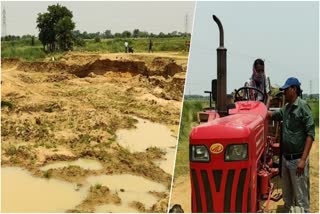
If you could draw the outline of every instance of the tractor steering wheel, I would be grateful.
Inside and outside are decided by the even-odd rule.
[[[265,99],[266,97],[264,93],[260,90],[256,88],[252,87],[242,87],[236,90],[235,91],[235,101],[246,101],[250,100],[259,101],[263,101],[265,104]],[[250,96],[250,89],[258,93],[253,93],[254,97],[253,100]],[[262,100],[258,100],[258,94],[261,94],[262,96]],[[240,93],[240,91],[242,91],[244,92],[242,96]]]

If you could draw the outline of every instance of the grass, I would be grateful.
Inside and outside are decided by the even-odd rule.
[[[51,176],[52,175],[50,171],[48,170],[47,170],[43,172],[43,177],[49,179]]]
[[[30,39],[19,39],[21,40],[7,41],[1,41],[1,58],[18,58],[29,61],[40,61],[47,57],[55,57],[56,61],[60,59],[64,52],[58,51],[53,53],[47,54],[43,51],[43,46],[39,40],[35,39],[35,45],[32,47]],[[124,42],[128,41],[130,47],[134,47],[134,52],[148,52],[149,40],[148,38],[141,38],[121,39],[117,38],[115,39],[105,39],[97,42],[93,39],[89,40],[85,40],[85,46],[74,46],[74,51],[90,52],[107,53],[115,53],[124,52]],[[169,51],[179,52],[182,54],[187,54],[185,47],[185,41],[191,38],[174,37],[172,38],[152,38],[154,52],[171,52]]]
[[[316,100],[310,101],[311,100],[307,101],[312,111],[313,116],[316,126],[319,126],[319,101]]]
[[[183,106],[179,136],[178,149],[176,159],[176,163],[174,176],[177,177],[181,175],[184,175],[189,173],[189,135],[191,131],[192,127],[196,126],[197,124],[197,113],[203,109],[204,108],[209,106],[208,101],[189,100],[185,100],[183,104]]]
[[[11,156],[15,155],[17,151],[16,147],[14,145],[10,145],[6,150],[5,148],[5,153]]]
[[[102,185],[100,184],[95,184],[95,189],[101,189]]]
[[[11,102],[7,101],[1,101],[1,108],[8,107],[10,109],[14,108],[13,107],[13,104]]]
[[[80,134],[79,138],[78,143],[85,144],[89,144],[91,140],[91,136],[87,134]]]
[[[75,51],[104,52],[115,53],[120,52],[124,52],[124,45],[125,41],[128,41],[130,47],[133,47],[135,52],[148,52],[149,39],[145,38],[138,38],[134,39],[109,39],[101,40],[101,42],[96,42],[93,40],[85,40],[85,46],[81,47],[75,47]],[[177,37],[179,38],[156,38],[152,39],[153,45],[153,51],[157,52],[166,51],[185,52],[185,41],[188,39]]]
[[[22,40],[6,41],[1,41],[1,58],[19,58],[24,59],[28,61],[33,61],[45,58],[46,56],[45,52],[43,51],[42,46],[39,40],[36,41],[34,46],[31,45],[31,43],[30,39],[20,39]]]

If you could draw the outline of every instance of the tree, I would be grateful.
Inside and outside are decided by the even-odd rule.
[[[124,38],[130,38],[131,36],[131,32],[129,31],[123,31],[122,36]]]
[[[101,42],[101,38],[98,36],[96,36],[94,40],[96,43],[100,43]]]
[[[31,38],[31,46],[34,46],[35,44],[35,37],[33,35]]]
[[[61,19],[58,22],[55,26],[54,29],[56,33],[57,41],[58,44],[60,49],[65,51],[73,49],[72,48],[74,39],[73,36],[72,32],[75,27],[75,25],[72,21],[70,17],[66,16]]]
[[[75,27],[75,23],[72,21],[73,13],[65,7],[58,4],[54,5],[48,6],[47,11],[49,11],[43,14],[39,13],[37,19],[37,27],[39,30],[39,39],[43,45],[44,49],[47,48],[48,51],[56,51],[58,43],[59,48],[63,50],[68,50],[72,49],[74,38],[72,33]]]
[[[150,34],[146,31],[140,31],[138,37],[143,38],[144,37],[148,37],[149,35]]]
[[[158,36],[161,38],[164,38],[165,36],[166,35],[162,32],[160,32]]]
[[[134,29],[133,32],[133,34],[132,34],[134,38],[137,38],[139,36],[140,30],[138,29]]]
[[[114,36],[116,38],[121,38],[121,33],[115,33]]]
[[[113,36],[111,32],[111,30],[106,30],[104,33],[104,37],[107,38],[112,38]]]

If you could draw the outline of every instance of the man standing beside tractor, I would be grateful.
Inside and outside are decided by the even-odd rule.
[[[282,159],[282,187],[284,204],[285,208],[289,210],[291,208],[297,206],[304,209],[304,212],[310,212],[309,188],[310,190],[309,181],[309,155],[315,135],[315,126],[311,110],[308,104],[298,96],[302,93],[300,86],[301,84],[297,78],[290,77],[280,89],[284,93],[287,104],[282,108],[273,112],[269,111],[268,116],[274,120],[283,121],[282,128],[282,145],[281,145],[283,154]]]

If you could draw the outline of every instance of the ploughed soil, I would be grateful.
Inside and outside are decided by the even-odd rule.
[[[167,186],[169,191],[165,193],[155,193],[159,200],[151,209],[139,209],[143,212],[167,212],[171,176],[156,165],[155,160],[164,159],[165,154],[159,149],[155,148],[147,149],[143,152],[133,153],[117,144],[116,130],[134,128],[137,121],[134,117],[146,119],[166,126],[172,130],[173,135],[177,136],[183,92],[187,62],[187,57],[174,54],[96,54],[70,53],[65,55],[58,61],[47,60],[40,62],[25,62],[15,59],[2,59],[1,105],[2,159],[2,167],[13,166],[24,168],[31,172],[34,176],[55,178],[75,183],[81,186],[87,177],[94,175],[130,174],[144,177]],[[39,170],[43,166],[56,161],[75,160],[81,158],[86,158],[100,161],[103,166],[102,170],[89,170],[78,167],[67,167],[56,169],[51,169],[45,172]],[[91,202],[85,201],[74,210],[72,206],[69,211],[85,212],[92,211],[95,204],[119,203],[117,198],[99,199],[100,195],[90,191]]]

